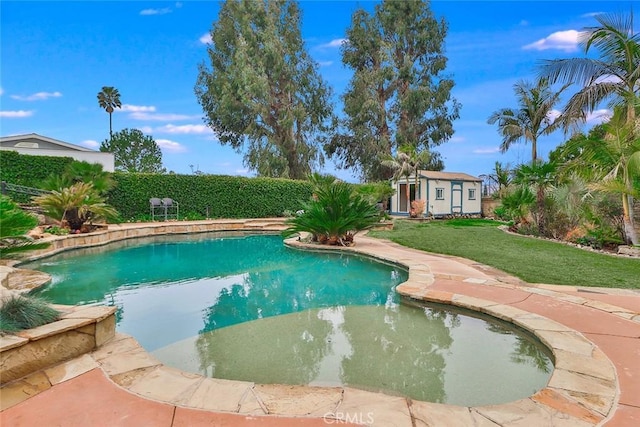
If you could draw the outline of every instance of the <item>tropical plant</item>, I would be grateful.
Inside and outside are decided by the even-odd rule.
[[[121,108],[122,106],[120,98],[120,94],[117,88],[107,86],[103,86],[101,91],[97,95],[98,102],[100,107],[104,109],[109,115],[109,134],[111,138],[113,136],[112,127],[112,114],[115,108]]]
[[[336,159],[341,167],[359,171],[366,181],[379,181],[389,179],[393,173],[380,162],[404,145],[412,144],[419,150],[432,151],[434,147],[446,142],[453,134],[453,121],[459,117],[460,104],[450,95],[455,81],[445,73],[447,58],[444,53],[444,42],[447,32],[447,24],[444,19],[438,19],[431,10],[429,2],[385,0],[375,5],[373,13],[360,8],[354,12],[346,34],[348,41],[341,46],[343,64],[354,71],[343,98],[345,117],[325,148],[328,154]]]
[[[504,165],[500,162],[496,160],[494,167],[494,171],[489,175],[489,179],[497,186],[496,193],[495,191],[494,196],[498,198],[502,198],[506,193],[513,179],[513,171],[509,164]]]
[[[557,166],[551,162],[537,161],[529,165],[524,164],[519,166],[515,173],[514,183],[524,186],[530,186],[535,191],[536,197],[535,220],[539,234],[544,235],[545,219],[545,203],[546,191],[554,186],[556,179],[556,170]]]
[[[46,214],[64,223],[67,223],[72,232],[79,232],[82,228],[83,224],[87,222],[104,218],[109,219],[117,216],[117,211],[112,207],[105,203],[105,199],[95,191],[91,183],[78,182],[67,188],[38,196],[34,198],[34,202],[38,205],[43,208]]]
[[[110,173],[103,170],[103,165],[96,163],[91,163],[84,161],[73,161],[67,166],[61,174],[52,174],[41,185],[42,189],[59,191],[64,188],[67,188],[78,182],[91,183],[94,190],[100,194],[104,194],[110,190],[116,185]]]
[[[599,14],[594,16],[600,26],[584,28],[578,39],[586,55],[593,46],[600,52],[600,58],[574,58],[547,60],[542,63],[540,70],[541,75],[549,79],[552,84],[558,81],[580,84],[584,87],[570,98],[564,109],[564,114],[573,117],[585,117],[586,113],[594,111],[603,101],[610,100],[609,107],[621,109],[626,117],[625,126],[633,126],[636,120],[640,87],[640,33],[635,33],[633,15],[633,11],[627,16],[620,14]]]
[[[11,333],[26,329],[30,329],[39,326],[55,321],[59,318],[60,312],[55,309],[43,300],[33,296],[11,295],[3,300],[0,305],[0,333]]]
[[[38,225],[37,218],[19,208],[18,206],[5,196],[0,196],[0,258],[6,258],[22,252],[30,250],[43,249],[49,246],[49,243],[36,242],[25,234]]]
[[[514,190],[503,197],[501,201],[502,201],[501,209],[496,209],[496,211],[504,210],[505,214],[505,219],[513,220],[515,229],[521,224],[525,222],[531,206],[536,202],[536,195],[532,192],[528,186],[517,186]]]
[[[318,72],[318,66],[305,50],[301,32],[301,14],[297,2],[241,0],[222,3],[217,21],[213,25],[208,53],[211,69],[201,62],[195,89],[196,96],[204,112],[206,124],[215,132],[221,144],[228,144],[237,151],[245,150],[244,163],[261,176],[303,179],[325,160],[319,147],[332,119],[331,91]]]
[[[325,244],[345,246],[353,242],[354,237],[358,232],[370,228],[380,221],[381,213],[374,203],[359,194],[355,193],[351,185],[341,181],[329,183],[324,182],[314,188],[314,196],[310,201],[302,202],[303,210],[299,215],[284,222],[289,226],[283,233],[283,237],[290,237],[303,232],[311,233],[313,241]]]
[[[634,127],[626,126],[626,114],[623,108],[616,108],[612,117],[607,123],[597,126],[587,135],[581,135],[565,142],[559,155],[568,158],[563,167],[565,171],[573,173],[588,181],[590,190],[620,196],[622,203],[625,239],[633,244],[638,244],[638,239],[633,226],[634,222],[632,204],[632,199],[640,197],[640,192],[636,184],[640,176],[640,134],[633,131]]]
[[[369,200],[375,203],[382,203],[382,210],[386,211],[388,208],[388,204],[389,198],[395,194],[396,192],[389,181],[379,181],[381,182],[376,182],[361,184],[357,186],[355,192],[369,198]]]
[[[535,163],[538,157],[537,152],[537,142],[540,137],[552,133],[563,126],[567,119],[564,115],[553,117],[551,113],[555,105],[559,103],[562,92],[568,88],[569,84],[564,85],[557,92],[551,89],[548,78],[541,78],[535,84],[525,81],[520,81],[514,85],[514,89],[518,103],[518,109],[503,108],[492,113],[488,120],[488,125],[497,123],[499,132],[503,138],[500,149],[504,153],[510,148],[512,144],[522,140],[531,143],[532,151],[531,162]]]
[[[151,136],[145,135],[138,129],[124,129],[114,134],[110,139],[104,140],[99,147],[100,151],[113,153],[115,164],[115,170],[124,172],[135,173],[163,173],[166,171],[162,164],[162,152],[156,142]]]

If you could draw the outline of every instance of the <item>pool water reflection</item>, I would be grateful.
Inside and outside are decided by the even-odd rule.
[[[52,274],[52,284],[36,292],[49,300],[64,304],[100,303],[118,306],[118,330],[133,335],[143,346],[167,365],[215,377],[257,382],[338,386],[345,385],[410,397],[414,399],[463,405],[500,403],[528,396],[545,386],[553,367],[547,350],[534,339],[507,324],[473,316],[446,306],[416,307],[401,303],[393,288],[408,277],[403,269],[368,259],[344,254],[306,252],[284,247],[280,236],[237,236],[206,234],[190,236],[167,236],[66,253],[24,266]]]

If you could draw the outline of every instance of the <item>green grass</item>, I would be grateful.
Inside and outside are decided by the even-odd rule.
[[[369,232],[370,236],[388,239],[404,246],[435,253],[453,255],[477,261],[508,273],[530,283],[541,283],[595,287],[640,288],[640,260],[594,253],[563,244],[549,241],[508,234],[498,229],[499,222],[475,219],[455,219],[447,221],[414,222],[410,221],[396,221],[393,230]]]

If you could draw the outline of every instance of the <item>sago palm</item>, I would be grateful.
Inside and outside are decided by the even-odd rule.
[[[67,222],[71,231],[80,230],[83,224],[88,221],[103,218],[111,218],[117,216],[117,211],[112,207],[105,203],[104,199],[95,191],[91,183],[78,182],[70,187],[39,196],[34,198],[34,202],[44,209],[45,213],[53,218]]]

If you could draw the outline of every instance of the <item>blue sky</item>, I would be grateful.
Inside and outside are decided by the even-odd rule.
[[[0,8],[0,136],[34,133],[95,149],[108,137],[108,114],[98,106],[96,95],[103,86],[114,86],[120,91],[123,108],[113,113],[113,129],[136,128],[153,137],[161,148],[165,167],[177,173],[190,173],[194,170],[215,174],[252,175],[242,164],[242,155],[218,143],[213,132],[203,124],[203,113],[194,93],[198,64],[206,59],[207,36],[219,10],[219,2],[187,0],[179,2],[143,1],[2,1]],[[445,18],[450,26],[445,48],[449,59],[447,71],[457,83],[452,93],[462,105],[461,116],[454,124],[455,134],[451,140],[438,148],[444,158],[446,171],[464,172],[476,175],[490,173],[496,161],[515,164],[530,160],[530,145],[517,144],[506,154],[499,153],[500,138],[495,127],[485,123],[490,114],[499,108],[516,106],[512,85],[521,79],[533,80],[540,60],[583,56],[577,45],[577,32],[587,26],[598,25],[593,16],[598,13],[630,13],[632,1],[471,1],[441,0],[430,3],[436,16]],[[302,1],[303,19],[302,30],[307,49],[319,66],[320,73],[333,89],[337,114],[341,111],[340,98],[352,73],[341,65],[339,49],[354,10],[360,6],[371,11],[376,2],[326,1]],[[539,140],[539,155],[544,157],[564,139],[562,133]],[[327,160],[324,170],[349,181],[357,181],[349,171],[336,170],[332,160]],[[607,108],[603,106],[586,128],[601,119]]]

